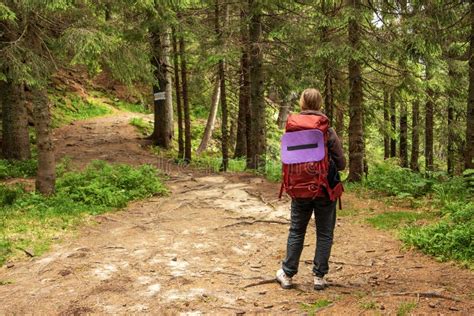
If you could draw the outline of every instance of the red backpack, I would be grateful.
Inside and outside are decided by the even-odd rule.
[[[280,193],[280,198],[284,190],[291,198],[308,198],[312,199],[320,197],[327,197],[332,201],[336,201],[342,194],[343,188],[340,182],[333,187],[330,186],[328,179],[330,164],[327,145],[328,139],[329,119],[324,115],[302,114],[289,115],[286,126],[285,133],[282,138],[282,143],[281,150],[283,178]]]

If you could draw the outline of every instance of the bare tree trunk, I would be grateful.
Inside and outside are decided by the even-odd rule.
[[[334,108],[333,84],[332,85],[333,80],[329,71],[327,70],[326,69],[325,82],[325,88],[324,95],[325,103],[324,101],[325,107],[325,113],[328,117],[331,125],[333,124]]]
[[[390,113],[391,129],[390,150],[390,157],[396,157],[396,144],[397,142],[395,137],[396,129],[396,107],[395,92],[392,92],[390,96]]]
[[[230,114],[230,122],[229,139],[228,141],[229,145],[229,149],[234,148],[235,148],[236,143],[237,125],[237,121],[232,114],[231,116]]]
[[[418,160],[419,158],[419,102],[418,100],[414,100],[412,104],[412,143],[411,156],[410,167],[413,171],[418,172],[419,170]]]
[[[454,155],[455,153],[453,143],[454,145],[454,128],[453,124],[454,120],[454,110],[452,102],[451,97],[450,97],[448,108],[448,127],[447,125],[448,133],[447,154],[447,171],[450,176],[454,173]]]
[[[221,87],[221,108],[222,118],[221,122],[222,144],[221,148],[222,152],[222,163],[220,169],[222,171],[227,171],[228,167],[229,156],[228,147],[228,118],[227,99],[226,94],[225,71],[225,61],[221,60],[219,63],[219,68]]]
[[[184,39],[181,35],[179,42],[180,42],[180,52],[181,66],[182,88],[183,104],[184,112],[185,134],[185,152],[184,159],[187,163],[191,162],[192,156],[191,131],[191,126],[190,113],[188,93],[187,76],[186,50]]]
[[[215,82],[214,87],[213,95],[212,96],[210,112],[208,118],[205,130],[200,144],[197,150],[197,154],[201,153],[207,148],[209,140],[211,139],[213,131],[215,126],[215,122],[217,117],[218,107],[220,99],[221,85],[221,81],[219,75],[218,75]]]
[[[30,144],[28,126],[28,116],[26,104],[25,93],[23,84],[16,84],[9,82],[0,81],[0,102],[2,106],[2,127],[3,131],[2,148],[3,158],[11,160],[26,160],[31,158]]]
[[[400,157],[400,165],[405,168],[409,167],[408,166],[408,150],[407,146],[408,146],[407,142],[408,136],[408,127],[407,106],[403,99],[402,101],[401,99],[400,106],[400,144],[399,148],[400,152],[399,151]]]
[[[36,132],[38,153],[38,168],[36,180],[36,190],[44,195],[52,195],[55,191],[55,183],[56,177],[54,148],[52,139],[50,114],[47,93],[43,90],[34,90],[32,94],[33,109],[33,113]]]
[[[388,129],[390,125],[389,104],[389,95],[387,91],[384,91],[383,96],[383,108],[384,124],[383,129],[384,135],[384,159],[388,159],[390,156],[390,133]]]
[[[471,0],[470,5],[470,35],[469,58],[469,84],[466,121],[466,145],[464,157],[464,165],[465,169],[474,169],[474,104],[474,1]]]
[[[433,158],[433,135],[434,125],[433,121],[434,107],[434,91],[428,85],[427,92],[427,100],[425,106],[425,165],[426,171],[434,171]],[[426,69],[426,80],[428,81],[432,78],[430,66],[427,62]]]
[[[177,46],[176,30],[173,28],[172,35],[173,54],[174,72],[174,78],[176,98],[177,109],[178,123],[178,158],[183,160],[184,154],[184,142],[183,135],[184,137],[183,116],[183,112],[181,100],[181,87],[180,83],[179,62],[179,54]]]
[[[364,171],[364,138],[363,129],[364,120],[363,97],[362,78],[360,62],[358,60],[351,58],[349,62],[349,86],[350,90],[349,101],[349,111],[350,115],[349,128],[349,173],[348,180],[354,182],[361,181]],[[349,21],[349,40],[351,48],[355,52],[359,51],[360,45],[360,26],[355,18],[351,18]],[[353,0],[350,3],[355,11],[360,10],[360,0]]]
[[[173,135],[173,115],[171,74],[169,70],[169,36],[168,32],[161,32],[157,30],[152,32],[152,43],[154,51],[154,55],[152,58],[152,62],[155,67],[155,76],[158,82],[158,85],[153,85],[154,101],[154,130],[151,138],[155,145],[168,149],[171,148]]]
[[[222,138],[221,143],[222,159],[222,163],[220,169],[222,171],[227,171],[228,165],[229,156],[228,143],[228,111],[227,107],[226,84],[226,74],[225,70],[226,66],[225,60],[222,58],[219,62],[218,66],[220,83],[221,97],[221,130]],[[217,36],[217,40],[220,47],[223,47],[224,45],[223,29],[220,24],[220,5],[219,0],[215,0],[215,31]],[[224,8],[223,9],[224,14],[223,21],[224,29],[227,21],[228,8],[226,3],[223,3]]]
[[[241,1],[240,23],[241,49],[240,69],[239,88],[239,107],[238,111],[237,134],[236,144],[234,156],[236,158],[247,156],[247,147],[248,131],[251,126],[247,124],[250,108],[250,82],[249,73],[248,32],[248,24],[246,19],[248,12],[247,1]]]
[[[266,161],[266,135],[265,112],[263,77],[263,53],[261,45],[262,39],[262,24],[261,20],[262,12],[261,6],[258,0],[250,0],[250,26],[249,30],[250,48],[250,75],[251,91],[250,104],[252,121],[250,139],[250,155],[247,162],[247,168],[252,169],[260,169],[264,170]]]

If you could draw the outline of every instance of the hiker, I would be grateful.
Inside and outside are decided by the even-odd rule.
[[[314,211],[316,226],[316,249],[313,263],[314,289],[322,290],[328,285],[324,278],[328,271],[328,265],[333,239],[333,235],[336,219],[336,204],[341,195],[343,190],[338,171],[343,170],[346,164],[341,143],[335,131],[329,127],[329,119],[321,112],[322,98],[319,90],[310,88],[303,91],[300,100],[301,114],[292,114],[287,118],[286,131],[282,138],[283,181],[280,196],[284,190],[292,198],[291,205],[291,224],[288,237],[286,257],[282,263],[282,267],[276,272],[276,278],[282,288],[287,289],[292,287],[292,278],[297,272],[304,241],[307,226]]]

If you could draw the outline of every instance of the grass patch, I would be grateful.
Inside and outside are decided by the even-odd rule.
[[[27,178],[32,177],[36,175],[37,167],[37,160],[33,159],[22,161],[12,161],[0,159],[0,179],[17,178]]]
[[[457,260],[470,268],[474,268],[474,241],[472,237],[474,233],[474,170],[470,169],[465,171],[462,176],[451,177],[441,172],[425,174],[415,173],[408,169],[399,167],[394,161],[388,160],[373,166],[367,180],[360,184],[347,184],[346,188],[361,195],[374,198],[373,193],[383,197],[385,203],[409,204],[414,208],[420,207],[437,210],[436,212],[386,212],[366,220],[374,226],[381,229],[400,229],[400,237],[405,244],[419,249],[426,254],[431,255],[442,261],[451,260]]]
[[[143,198],[158,194],[165,194],[166,190],[155,168],[151,166],[132,167],[127,165],[111,165],[101,161],[94,161],[85,170],[78,172],[66,172],[58,178],[55,196],[45,197],[34,192],[25,192],[20,186],[13,187],[0,186],[0,196],[4,196],[0,211],[0,264],[4,263],[8,258],[20,255],[23,250],[32,251],[35,255],[39,255],[46,251],[52,242],[77,225],[88,215],[94,215],[125,207],[129,201]]]
[[[359,306],[363,309],[366,310],[373,310],[377,309],[377,303],[374,301],[363,301],[365,302],[360,302]]]
[[[76,95],[67,93],[69,94],[59,95],[50,94],[50,98],[53,104],[52,113],[52,126],[56,128],[65,125],[69,124],[77,120],[81,120],[106,115],[112,113],[112,109],[107,104],[100,102],[100,100],[93,98],[84,99]]]
[[[407,315],[415,309],[417,305],[415,302],[404,302],[400,304],[397,310],[396,316],[405,316]]]
[[[344,208],[341,210],[337,209],[337,216],[340,217],[344,217],[353,216],[357,215],[359,211],[355,209],[348,208]]]
[[[315,315],[317,311],[321,309],[322,308],[329,306],[332,302],[326,299],[320,299],[316,301],[316,302],[308,304],[309,303],[303,303],[301,304],[301,308],[309,314],[307,315]]]
[[[123,111],[135,113],[151,114],[153,112],[148,109],[148,107],[142,104],[136,104],[130,103],[120,100],[118,101],[114,101],[114,106],[119,109]]]
[[[146,135],[146,136],[150,135],[153,131],[153,123],[145,120],[141,118],[135,118],[137,117],[130,119],[129,124],[137,128],[137,129],[142,135]]]
[[[434,217],[428,213],[424,212],[396,211],[388,211],[366,219],[367,222],[373,226],[378,229],[387,230],[396,229],[407,226],[416,224],[416,222],[422,220],[431,219]]]
[[[5,281],[0,280],[0,286],[9,285],[14,283],[11,281],[7,281],[9,280]]]

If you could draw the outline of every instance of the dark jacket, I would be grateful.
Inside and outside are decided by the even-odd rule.
[[[341,142],[334,129],[329,127],[328,132],[328,150],[330,158],[335,164],[338,171],[344,170],[346,166],[346,162]],[[300,114],[307,115],[324,115],[321,111],[306,110],[301,112]]]

